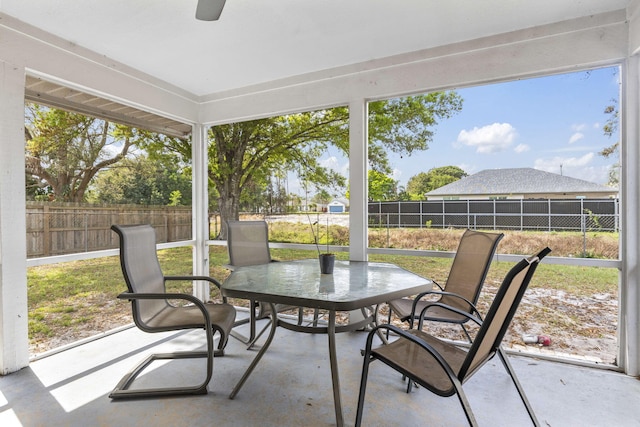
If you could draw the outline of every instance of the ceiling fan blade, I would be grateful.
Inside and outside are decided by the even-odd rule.
[[[196,19],[206,21],[214,21],[218,20],[222,12],[226,0],[198,0],[196,12]]]

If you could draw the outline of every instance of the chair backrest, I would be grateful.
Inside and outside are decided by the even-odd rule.
[[[120,262],[125,281],[129,292],[134,293],[166,293],[165,287],[164,276],[157,258],[155,230],[149,225],[130,225],[124,226],[112,225],[111,229],[118,234],[120,241]],[[165,299],[154,299],[148,300],[134,299],[132,303],[134,322],[142,329],[152,317],[169,305]]]
[[[445,286],[445,291],[457,294],[476,304],[499,242],[504,237],[504,233],[491,233],[466,230],[459,243]],[[470,307],[457,298],[442,296],[440,302],[465,311],[470,311]]]
[[[270,252],[268,242],[268,226],[266,221],[227,221],[227,243],[229,259],[229,264],[236,267],[243,266],[265,264],[271,262]]]
[[[526,289],[539,263],[552,250],[547,247],[536,254],[519,262],[508,272],[499,288],[483,322],[458,373],[458,377],[462,382],[469,377],[498,351],[500,345],[518,307]]]

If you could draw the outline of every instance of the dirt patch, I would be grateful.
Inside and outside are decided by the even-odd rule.
[[[560,290],[532,287],[527,290],[505,338],[504,345],[517,350],[571,358],[606,364],[615,364],[618,351],[617,335],[618,313],[618,294],[602,293],[586,296],[575,296]],[[523,236],[507,235],[501,243],[501,249],[505,250],[512,245],[524,252],[531,252],[550,243],[543,240],[531,242],[531,236],[527,236],[526,248]],[[431,321],[429,327],[436,335],[455,340],[467,340],[459,326],[452,326]],[[312,214],[311,219],[322,224],[349,226],[349,215],[339,214]],[[486,312],[500,283],[496,281],[485,283],[479,302],[480,312]],[[302,215],[267,216],[267,222],[307,222],[308,218]],[[524,335],[547,335],[551,340],[551,345],[527,344],[522,340]],[[554,256],[570,256],[573,250],[562,247],[554,241]],[[618,252],[611,252],[618,244],[614,242],[602,250],[615,258]],[[386,306],[381,308],[381,318],[387,319],[388,312]],[[407,327],[394,316],[391,321],[398,326]],[[574,242],[568,242],[567,248],[575,246]],[[442,250],[452,250],[450,247]]]

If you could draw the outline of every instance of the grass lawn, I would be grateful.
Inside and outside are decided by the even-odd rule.
[[[130,302],[115,299],[125,288],[117,257],[104,258],[28,268],[29,332],[31,354],[36,354],[131,322]],[[595,343],[590,350],[574,343],[580,340],[615,340],[617,316],[618,271],[614,269],[543,264],[539,267],[527,293],[533,298],[525,301],[515,320],[510,340],[517,341],[519,333],[545,333],[555,337],[554,345],[563,351],[599,354],[609,363],[616,357],[612,350]],[[369,260],[390,262],[441,283],[445,283],[452,259],[409,256],[372,255]],[[168,275],[192,274],[191,248],[176,248],[158,251],[163,272]],[[508,270],[513,264],[509,262],[495,262],[491,266],[480,303],[480,307],[487,307],[495,290]],[[228,262],[226,247],[212,246],[210,250],[210,276],[222,281],[229,272],[221,266]],[[315,251],[272,249],[272,257],[282,260],[316,257]],[[450,232],[446,240],[441,233],[434,240],[443,250],[454,250],[459,236]],[[169,282],[169,290],[190,293],[193,289],[190,282]],[[508,234],[499,245],[498,253],[509,253],[509,239],[517,246],[520,236],[510,238]],[[594,305],[601,300],[607,305],[600,310]],[[278,232],[270,230],[276,240],[283,240]],[[347,253],[337,253],[338,259],[347,259]],[[212,299],[219,299],[218,293],[212,288]],[[562,247],[558,242],[567,236],[557,236],[556,247]],[[553,248],[553,242],[548,242],[549,236],[545,235],[546,243]],[[234,301],[234,305],[243,305],[244,301]]]

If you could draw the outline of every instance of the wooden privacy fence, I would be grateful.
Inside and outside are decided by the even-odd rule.
[[[110,228],[112,224],[127,225],[149,223],[155,228],[158,243],[192,239],[192,216],[190,207],[140,206],[122,205],[100,206],[76,204],[55,204],[43,202],[27,202],[26,211],[27,235],[27,254],[28,258],[50,256],[115,248],[119,245],[117,236]]]

